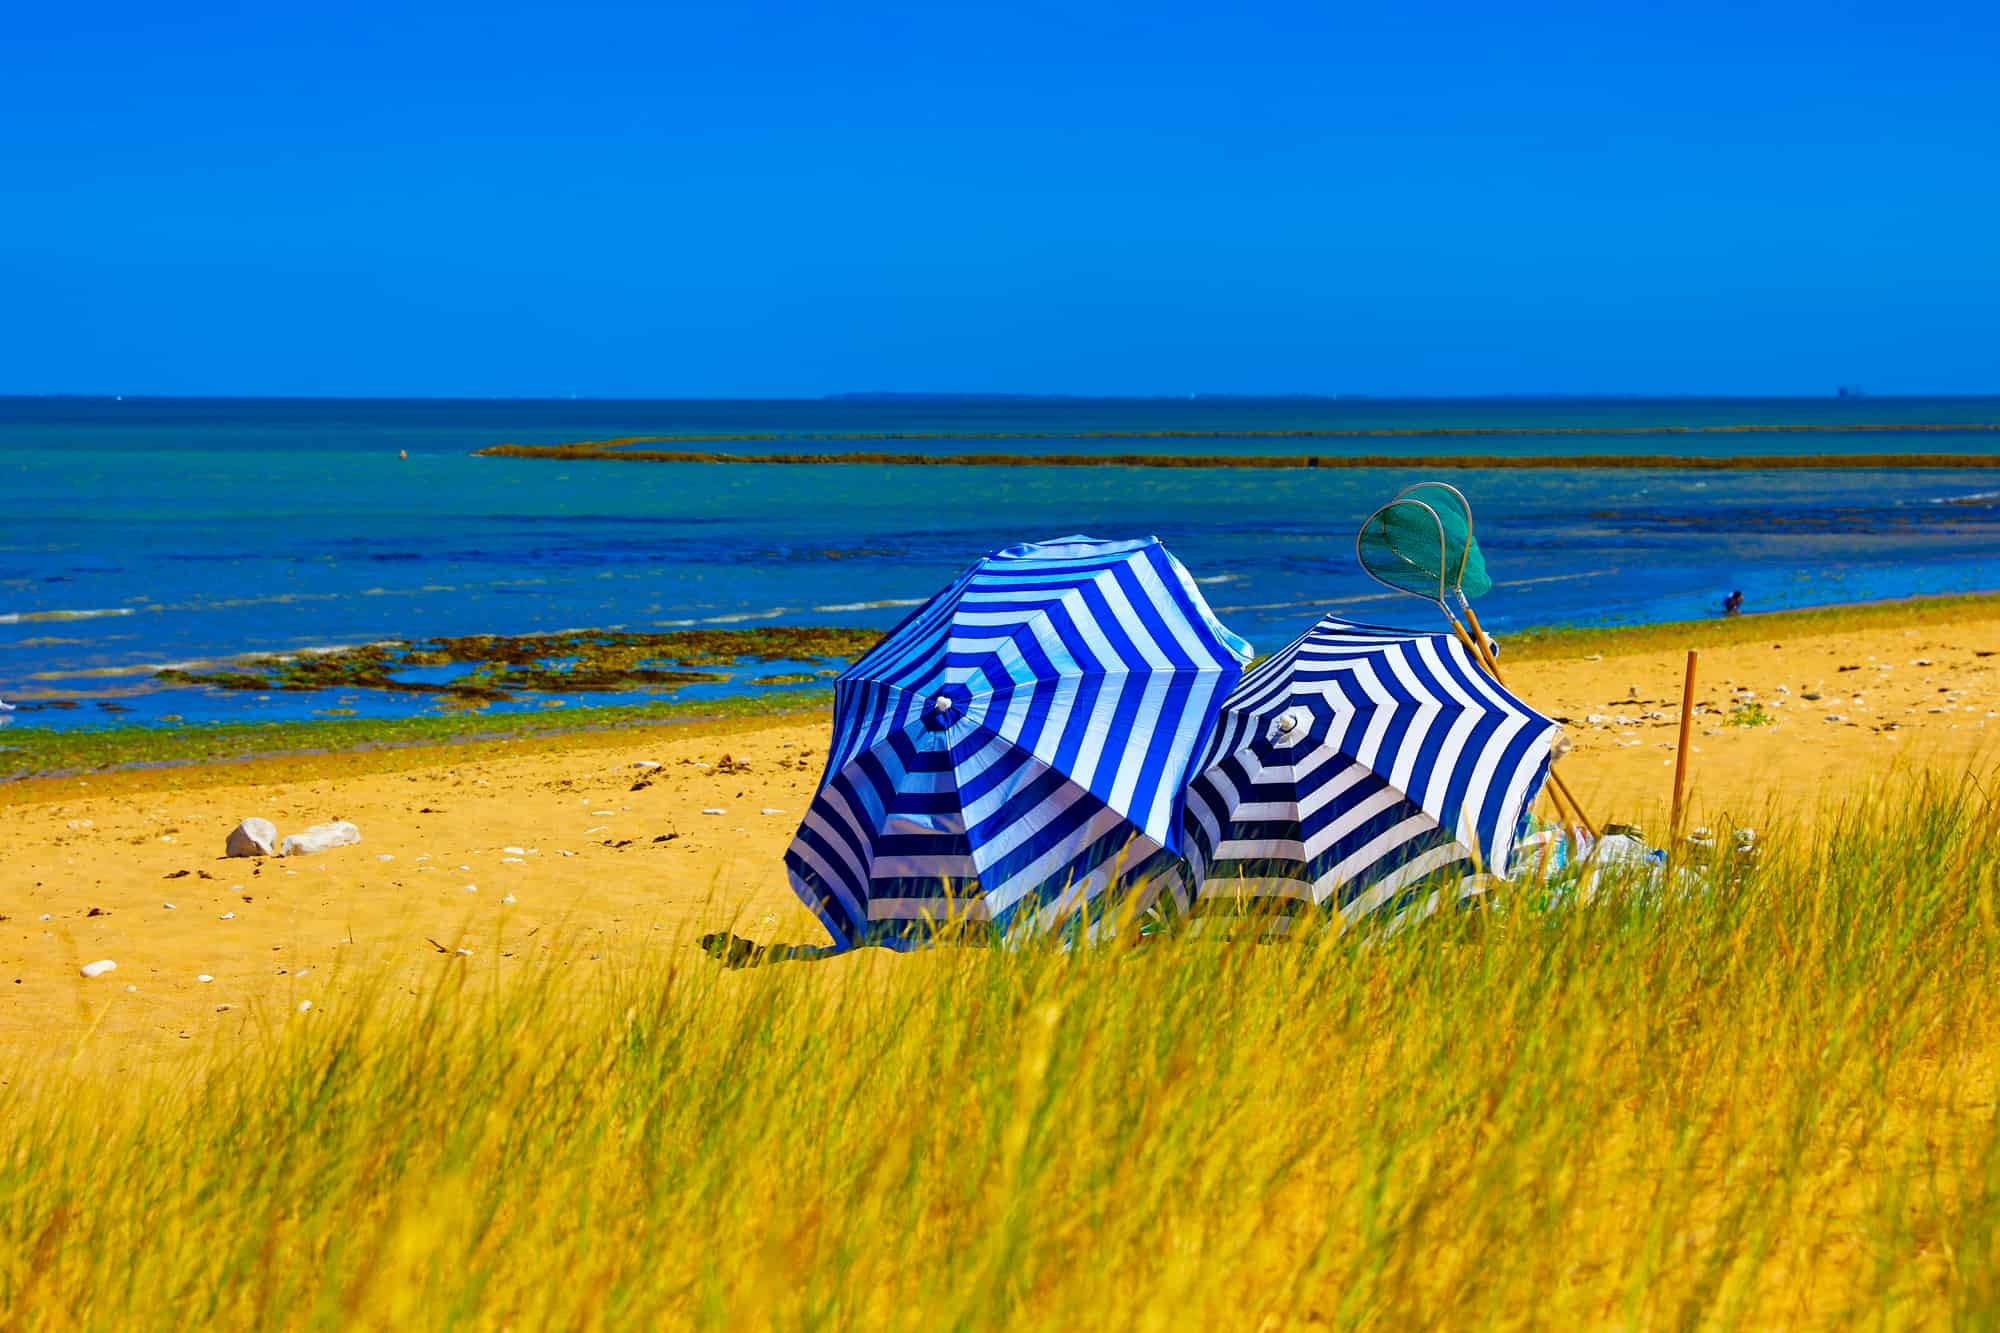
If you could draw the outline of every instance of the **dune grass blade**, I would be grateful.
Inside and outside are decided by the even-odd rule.
[[[1444,914],[1393,939],[1310,930],[1281,945],[1167,940],[1069,953],[956,950],[722,970],[688,946],[610,968],[583,956],[504,986],[445,959],[417,993],[343,977],[311,1015],[271,1016],[271,1034],[192,1078],[115,1083],[59,1070],[0,1071],[0,1323],[12,1327],[1026,1327],[1406,1325],[1647,1326],[1977,1321],[1995,1298],[2000,1175],[1995,1118],[2000,811],[1971,784],[1932,782],[1846,807],[1804,838],[1769,829],[1762,861],[1735,883],[1693,896],[1612,889],[1589,906],[1537,909],[1525,890],[1494,911]]]

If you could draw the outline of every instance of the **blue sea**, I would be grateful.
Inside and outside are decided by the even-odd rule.
[[[135,722],[292,719],[343,709],[375,714],[424,710],[424,697],[162,688],[151,676],[164,665],[219,665],[250,655],[442,635],[807,624],[890,625],[988,549],[1075,532],[1111,537],[1158,534],[1192,570],[1226,623],[1269,651],[1331,609],[1379,623],[1432,626],[1436,610],[1367,582],[1353,559],[1361,519],[1424,471],[1413,468],[1314,471],[724,466],[475,458],[478,447],[644,435],[770,434],[776,439],[688,447],[741,450],[1446,454],[1995,452],[2000,433],[1609,435],[1575,434],[1344,439],[1285,437],[1271,432],[1496,427],[1556,432],[1676,425],[1998,422],[2000,398],[1774,400],[853,399],[769,402],[0,399],[0,693],[17,725],[86,727]],[[1732,588],[1755,610],[2000,588],[2000,474],[1898,468],[1878,471],[1679,472],[1470,470],[1439,474],[1468,493],[1495,587],[1480,613],[1495,634],[1532,625],[1625,623],[1709,616]],[[1029,434],[1039,439],[844,443],[827,437],[867,432]],[[1095,431],[1222,431],[1227,438],[1077,440]],[[723,684],[691,687],[676,698],[752,687],[756,670]]]

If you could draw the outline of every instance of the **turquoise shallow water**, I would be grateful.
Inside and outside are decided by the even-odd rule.
[[[115,401],[0,399],[0,692],[21,724],[88,726],[131,720],[301,717],[337,704],[367,711],[418,710],[421,699],[155,689],[148,678],[160,665],[392,638],[617,626],[635,630],[782,623],[888,625],[986,549],[1076,531],[1108,536],[1158,533],[1191,568],[1226,621],[1262,648],[1275,647],[1325,609],[1420,626],[1436,613],[1366,582],[1353,561],[1352,536],[1363,516],[1420,473],[1398,469],[1311,472],[727,467],[470,458],[481,445],[647,434],[777,433],[781,440],[722,448],[832,447],[818,435],[877,431],[1225,430],[1232,440],[1009,441],[1005,450],[1394,454],[1994,452],[2000,436],[1975,434],[1614,436],[1570,435],[1332,441],[1273,438],[1260,431],[1488,426],[1575,429],[1678,425],[2000,421],[2000,400],[1314,401],[612,403]],[[1497,588],[1480,611],[1495,632],[1530,624],[1646,621],[1708,614],[1733,586],[1757,609],[2000,586],[2000,475],[1894,469],[1832,472],[1464,471],[1449,476],[1470,495]],[[996,448],[943,442],[858,448]]]

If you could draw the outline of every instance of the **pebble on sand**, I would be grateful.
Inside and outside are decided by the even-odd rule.
[[[502,901],[503,905],[511,905],[517,902],[515,895],[509,893],[503,897]]]
[[[251,817],[243,820],[226,836],[225,857],[248,857],[273,855],[278,835],[275,825],[263,818]]]
[[[704,815],[721,816],[727,813],[726,809],[718,808],[705,808],[701,811]]]
[[[196,980],[200,983],[211,983],[213,979],[212,975],[208,974],[198,974]]]
[[[117,965],[113,960],[105,959],[92,962],[82,966],[79,970],[81,975],[86,978],[94,978],[115,970]]]

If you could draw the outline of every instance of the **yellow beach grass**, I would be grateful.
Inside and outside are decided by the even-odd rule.
[[[607,975],[577,945],[529,977],[491,986],[443,960],[427,986],[352,988],[318,1011],[268,1014],[269,1037],[231,1049],[206,1070],[126,1083],[47,1068],[0,1088],[0,1323],[10,1327],[896,1327],[1712,1326],[1975,1322],[1995,1309],[2000,1163],[1994,1116],[2000,807],[1969,784],[1908,781],[1818,820],[1810,838],[1778,830],[1740,881],[1687,897],[1617,890],[1587,907],[1540,904],[1524,889],[1490,912],[1449,914],[1389,940],[1323,932],[1283,945],[1226,945],[1169,938],[1072,954],[948,950],[725,970],[680,947]]]

